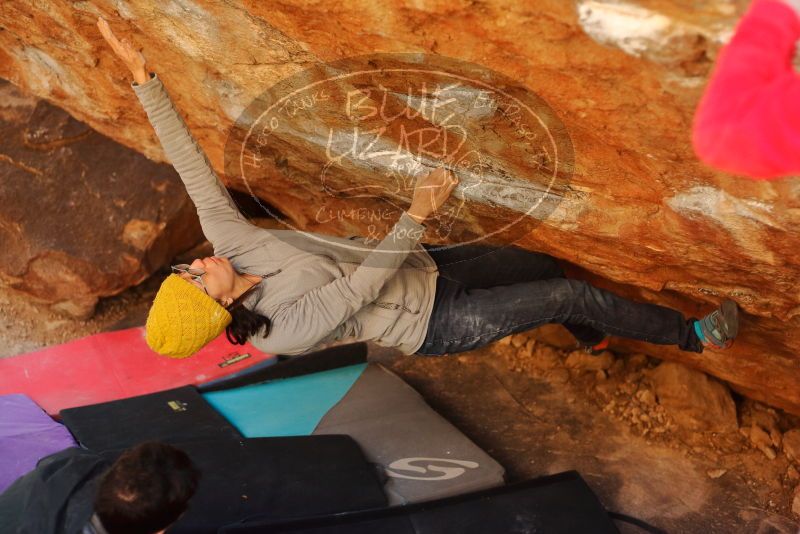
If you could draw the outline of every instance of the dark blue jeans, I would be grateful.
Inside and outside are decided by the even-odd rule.
[[[686,319],[681,312],[660,305],[634,302],[580,280],[566,279],[563,270],[551,256],[514,247],[497,248],[481,245],[467,245],[441,250],[429,250],[436,246],[423,244],[439,267],[433,309],[426,337],[417,354],[438,355],[473,350],[506,336],[550,323],[560,323],[580,342],[594,344],[602,340],[606,334],[636,339],[656,344],[676,345],[683,350],[701,353],[703,347],[693,327],[693,318]]]

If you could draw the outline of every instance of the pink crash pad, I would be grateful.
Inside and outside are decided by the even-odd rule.
[[[45,349],[0,360],[0,394],[24,393],[51,415],[56,415],[62,409],[120,399],[187,385],[198,385],[242,370],[257,364],[265,365],[278,360],[275,356],[261,352],[250,344],[232,345],[223,333],[190,358],[172,359],[153,352],[145,342],[143,326],[121,330],[97,334]]]

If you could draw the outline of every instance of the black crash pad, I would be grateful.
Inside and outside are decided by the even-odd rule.
[[[63,422],[79,442],[90,450],[99,451],[127,448],[144,441],[155,440],[173,443],[196,439],[242,439],[240,433],[220,414],[210,405],[194,387],[188,386],[109,402],[62,410],[60,414]]]
[[[571,471],[529,481],[433,501],[389,508],[278,523],[268,518],[231,524],[219,531],[226,534],[259,533],[328,534],[449,534],[524,533],[568,534],[620,534],[593,492],[577,472]]]
[[[186,451],[202,473],[198,491],[190,502],[190,508],[166,533],[171,534],[189,533],[198,534],[215,532],[223,525],[255,515],[274,521],[386,506],[387,501],[376,471],[365,459],[358,445],[349,436],[312,436],[244,439],[238,442],[233,440],[195,441],[175,445]]]

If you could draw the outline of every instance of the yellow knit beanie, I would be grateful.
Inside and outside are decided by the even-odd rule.
[[[147,345],[157,353],[174,358],[184,358],[190,356],[217,337],[232,320],[230,312],[199,288],[190,282],[173,273],[166,278],[159,288],[149,312],[145,327]]]

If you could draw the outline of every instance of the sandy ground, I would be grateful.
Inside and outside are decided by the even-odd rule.
[[[6,288],[0,288],[0,358],[32,351],[44,347],[101,332],[142,325],[146,318],[149,307],[161,283],[171,270],[166,266],[155,273],[140,284],[112,297],[101,299],[97,306],[93,317],[85,321],[71,319],[53,312],[46,306],[36,304],[26,296]],[[172,263],[190,263],[194,258],[213,255],[213,249],[207,241],[203,240],[187,251],[174,257]],[[268,227],[266,222],[260,222],[264,227]]]
[[[728,435],[685,433],[654,411],[649,431],[632,414],[639,367],[655,365],[659,362],[616,355],[618,372],[603,375],[594,370],[568,368],[563,364],[566,353],[532,341],[533,357],[519,349],[526,339],[505,340],[474,352],[442,357],[407,357],[372,346],[370,357],[389,366],[420,391],[431,404],[507,468],[509,480],[519,480],[571,469],[579,471],[609,509],[632,515],[673,533],[798,533],[797,517],[791,514],[794,482],[787,477],[788,462],[782,454],[771,461],[736,432]],[[97,332],[143,324],[148,307],[165,273],[161,272],[137,287],[102,301],[91,321],[77,321],[58,316],[12,292],[0,290],[0,357],[8,357]],[[542,349],[556,355],[546,370],[539,368],[532,359]],[[640,532],[635,528],[622,526],[622,532]]]
[[[85,321],[70,319],[51,311],[47,307],[35,304],[22,295],[4,288],[0,290],[0,358],[33,351],[39,348],[62,343],[87,335],[128,326],[135,326],[142,309],[146,310],[158,287],[158,278],[152,277],[145,282],[119,295],[101,300],[93,317]],[[136,319],[130,318],[137,315]]]
[[[595,387],[612,379],[596,380],[594,371],[568,370],[561,366],[541,377],[520,367],[515,347],[497,344],[468,354],[439,358],[399,357],[391,365],[435,407],[507,468],[510,480],[518,480],[574,469],[581,473],[608,509],[646,520],[670,533],[797,533],[797,524],[790,511],[793,494],[791,481],[784,484],[788,463],[784,456],[771,461],[759,451],[753,450],[741,435],[683,435],[677,427],[669,427],[660,435],[643,434],[643,427],[632,424],[625,414],[610,409]],[[622,532],[641,532],[632,527]],[[620,377],[620,384],[633,384]],[[618,397],[632,397],[623,392]]]

